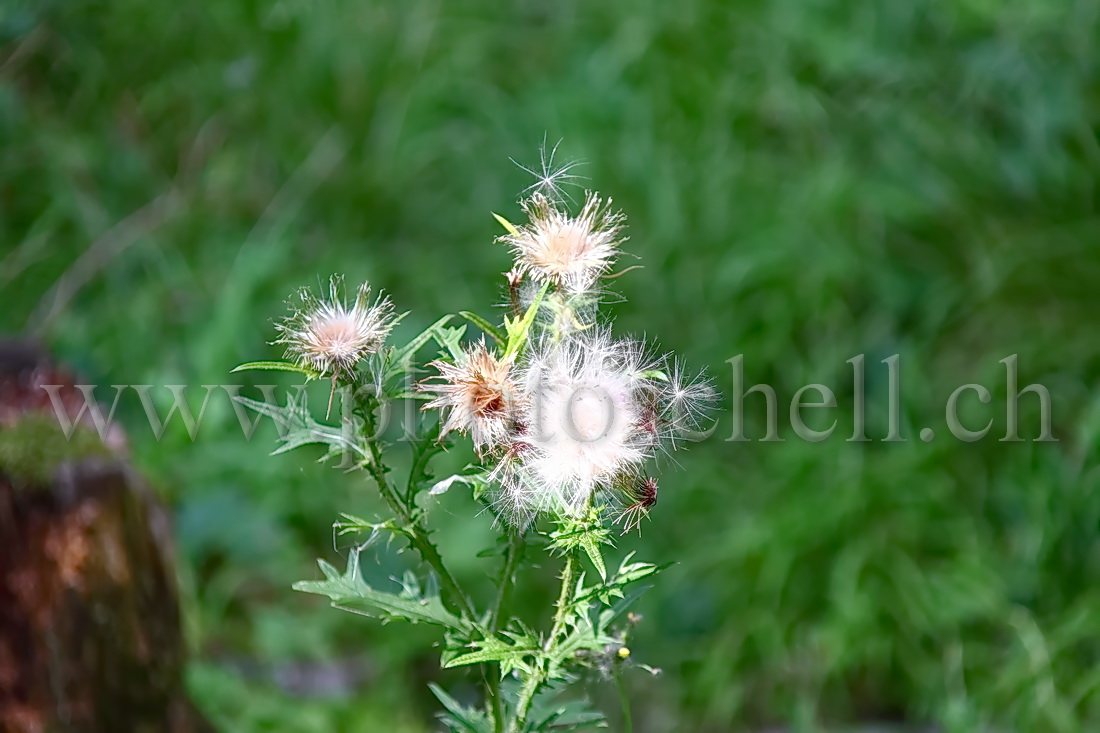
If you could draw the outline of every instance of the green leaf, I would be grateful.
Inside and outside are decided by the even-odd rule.
[[[411,340],[403,347],[392,352],[389,357],[389,366],[386,371],[386,377],[388,378],[408,370],[412,359],[418,351],[434,338],[437,330],[442,328],[452,319],[454,315],[445,315]]]
[[[294,363],[278,361],[255,361],[241,364],[231,370],[231,373],[234,373],[251,370],[295,372],[306,376],[308,380],[312,380],[319,379],[323,374],[307,366],[299,365]]]
[[[585,551],[593,565],[599,573],[601,578],[606,580],[607,574],[600,547],[601,541],[594,532],[589,531],[581,534],[580,539],[580,545]]]
[[[404,399],[429,402],[436,397],[429,393],[405,390],[405,391],[396,392],[389,395],[390,399],[397,400]]]
[[[446,448],[449,440],[445,437],[441,439],[439,434],[441,426],[439,422],[434,422],[422,430],[410,444],[412,451],[412,463],[409,469],[408,478],[406,486],[406,500],[411,506],[415,496],[431,482],[433,475],[430,465],[431,459]]]
[[[670,566],[671,563],[660,565],[649,563],[630,563],[634,553],[630,553],[623,560],[618,570],[602,584],[584,590],[580,596],[582,600],[597,600],[606,605],[610,604],[613,598],[624,598],[624,589],[631,584],[653,575]]]
[[[600,547],[603,544],[612,545],[611,532],[600,521],[600,507],[591,507],[585,516],[562,518],[559,529],[551,533],[551,549],[564,554],[576,549],[583,549],[602,579],[606,580],[607,574]]]
[[[549,282],[543,284],[522,318],[516,319],[505,317],[505,328],[508,339],[507,347],[503,356],[504,361],[518,354],[525,344],[528,338],[530,328],[534,321],[540,306],[549,288]]]
[[[649,590],[653,586],[639,586],[627,593],[618,601],[612,606],[601,611],[598,618],[597,629],[599,633],[605,634],[612,623],[624,614],[637,598]]]
[[[636,374],[639,377],[647,379],[655,379],[660,381],[669,382],[670,380],[667,374],[661,370],[653,369],[638,371]]]
[[[271,455],[278,455],[302,446],[312,444],[325,444],[330,448],[321,461],[348,452],[360,460],[366,460],[369,455],[360,443],[359,437],[362,431],[362,423],[358,417],[352,417],[341,426],[332,426],[317,422],[309,413],[303,396],[290,393],[285,406],[262,402],[238,395],[233,397],[237,402],[274,421],[282,443]]]
[[[507,336],[505,332],[481,316],[475,313],[467,311],[462,311],[458,314],[468,320],[485,333],[493,338],[499,347],[505,347],[507,342]]]
[[[435,696],[450,714],[442,713],[437,716],[439,720],[458,733],[492,733],[492,723],[483,711],[466,707],[455,700],[435,683],[429,683],[429,687]]]
[[[494,212],[491,212],[494,218],[510,233],[514,235],[519,233],[517,228],[510,222],[506,219],[499,215]]]
[[[551,676],[561,677],[561,669],[577,658],[577,652],[584,650],[602,652],[608,644],[614,643],[615,639],[601,629],[596,628],[586,614],[576,617],[572,630],[559,644],[554,650],[555,654],[551,661]]]
[[[347,568],[342,574],[332,565],[323,560],[318,561],[326,579],[322,581],[301,581],[292,585],[295,590],[329,597],[334,607],[387,621],[394,620],[404,620],[413,623],[426,623],[438,625],[466,634],[474,633],[473,623],[450,612],[443,604],[437,592],[432,589],[422,589],[412,573],[405,573],[400,594],[379,590],[366,583],[361,576],[359,562],[359,549],[354,549],[349,557]]]
[[[342,520],[334,523],[333,528],[338,536],[369,533],[369,537],[358,544],[358,550],[362,550],[373,543],[379,534],[384,530],[394,534],[399,534],[410,538],[414,535],[409,528],[398,525],[392,519],[377,523],[346,513],[341,513]]]
[[[528,721],[527,731],[532,732],[553,731],[557,733],[564,731],[588,731],[608,727],[608,723],[603,715],[592,708],[590,700],[584,699],[560,700],[562,693],[571,690],[570,685],[558,683],[553,686],[546,686],[534,699]]]
[[[432,336],[439,346],[445,352],[453,359],[457,361],[463,356],[463,351],[461,342],[466,330],[466,324],[459,327],[441,327],[434,330]]]
[[[429,490],[429,494],[436,495],[445,493],[454,483],[461,483],[471,487],[473,499],[479,500],[490,486],[489,473],[484,470],[471,474],[455,474],[435,483]]]
[[[543,652],[538,641],[524,634],[501,632],[511,638],[511,642],[496,636],[474,641],[469,644],[475,651],[444,658],[443,667],[450,668],[475,664],[496,662],[500,664],[501,677],[505,677],[515,669],[519,669],[526,675],[535,674],[533,663]]]

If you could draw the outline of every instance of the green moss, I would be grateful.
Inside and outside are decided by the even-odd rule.
[[[0,472],[6,475],[17,485],[40,485],[49,482],[58,466],[65,461],[90,457],[107,457],[111,455],[95,431],[79,425],[67,439],[58,422],[52,416],[41,414],[31,414],[23,417],[11,427],[0,428]]]

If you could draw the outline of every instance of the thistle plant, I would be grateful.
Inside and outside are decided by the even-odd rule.
[[[341,278],[335,276],[323,298],[303,290],[289,317],[275,326],[285,360],[243,363],[243,369],[285,370],[332,382],[325,422],[313,418],[300,395],[281,406],[241,398],[249,406],[276,419],[283,444],[276,453],[307,444],[327,445],[326,456],[362,473],[378,491],[391,515],[372,520],[346,513],[335,527],[340,534],[359,537],[343,571],[321,559],[324,579],[298,582],[295,589],[328,597],[334,607],[379,619],[435,625],[442,631],[442,668],[482,667],[486,695],[480,706],[465,704],[432,685],[444,710],[439,717],[451,730],[478,733],[583,730],[607,726],[603,716],[589,707],[581,682],[601,677],[615,681],[623,704],[623,727],[630,729],[630,708],[621,676],[632,669],[655,671],[635,661],[626,639],[639,618],[627,610],[663,564],[637,560],[632,552],[612,563],[616,536],[639,529],[658,502],[657,464],[700,430],[715,396],[708,379],[690,375],[679,360],[638,340],[616,337],[600,310],[624,242],[624,215],[595,193],[588,192],[574,214],[560,188],[572,165],[553,171],[544,165],[543,174],[519,204],[528,221],[516,225],[497,215],[514,262],[505,279],[508,312],[500,322],[468,312],[444,316],[402,346],[388,343],[398,316],[388,296],[372,297],[365,283],[348,302]],[[436,495],[459,485],[472,491],[471,511],[490,511],[501,540],[493,551],[497,563],[493,598],[474,598],[451,572],[433,541],[430,508]],[[415,551],[424,566],[384,588],[368,584],[360,574],[360,556],[383,536]],[[517,619],[511,611],[512,588],[539,564],[561,567],[557,602],[542,618]],[[399,445],[383,441],[392,402],[419,400],[425,415]],[[456,440],[470,439],[477,460],[464,472],[441,479],[433,474],[432,460]],[[408,473],[397,477],[387,462],[389,452],[411,450]],[[333,395],[340,393],[339,418],[332,418]],[[481,334],[467,339],[469,325]]]

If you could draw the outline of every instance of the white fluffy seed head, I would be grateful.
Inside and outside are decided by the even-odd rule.
[[[280,335],[274,343],[285,345],[285,356],[304,366],[308,366],[325,375],[350,373],[361,359],[380,350],[395,322],[392,303],[387,298],[380,296],[371,304],[369,284],[365,283],[359,287],[354,303],[349,306],[344,299],[342,278],[334,275],[330,281],[328,298],[317,298],[307,288],[299,292],[301,303],[290,316],[275,326]]]
[[[502,487],[497,508],[513,523],[523,525],[539,512],[570,513],[580,511],[595,494],[612,506],[638,503],[630,491],[623,489],[639,482],[645,464],[660,449],[675,449],[678,440],[691,439],[702,427],[716,394],[706,377],[687,378],[681,363],[668,356],[653,360],[642,341],[613,340],[605,329],[591,329],[559,341],[547,338],[533,345],[515,380],[523,395],[509,449],[494,472]]]
[[[590,191],[578,216],[571,216],[541,192],[536,192],[522,204],[530,222],[499,238],[511,247],[518,270],[530,274],[538,282],[550,282],[560,288],[575,293],[588,291],[612,266],[624,239],[622,235],[623,215],[610,209],[611,200],[605,202]]]
[[[629,341],[612,341],[605,332],[580,335],[555,344],[548,341],[534,347],[518,381],[526,395],[520,421],[523,430],[515,436],[514,456],[507,458],[502,472],[506,503],[513,513],[558,508],[579,509],[594,492],[610,487],[618,475],[651,457],[657,434],[647,429],[643,351],[640,345]]]
[[[436,394],[435,398],[425,405],[423,409],[440,409],[447,411],[447,417],[441,429],[441,436],[455,430],[470,435],[480,455],[507,442],[514,425],[519,396],[513,381],[511,363],[497,358],[482,341],[465,350],[455,362],[437,360],[429,364],[439,370],[441,382],[422,382],[417,385],[417,390]]]

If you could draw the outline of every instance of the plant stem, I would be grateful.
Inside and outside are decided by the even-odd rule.
[[[544,671],[539,668],[525,680],[518,699],[516,713],[509,728],[509,733],[519,733],[524,729],[529,711],[534,697],[544,680]]]
[[[573,601],[577,565],[576,552],[572,549],[567,554],[561,578],[562,582],[551,631],[545,644],[545,651],[543,658],[533,674],[526,679],[520,693],[515,716],[509,729],[509,733],[519,733],[526,724],[528,714],[535,695],[546,679],[546,670],[543,665],[554,655],[560,637],[565,628]]]
[[[616,673],[615,678],[616,686],[620,700],[622,711],[622,727],[623,733],[633,733],[632,719],[630,703],[621,673]]]
[[[498,592],[492,610],[490,621],[490,631],[496,632],[507,619],[516,568],[520,558],[523,554],[525,545],[525,536],[521,533],[510,534],[509,542],[501,569],[498,585]]]
[[[373,404],[363,410],[365,422],[366,434],[365,441],[368,445],[370,456],[365,465],[378,487],[379,491],[406,531],[412,544],[424,560],[435,572],[439,579],[442,589],[457,609],[476,623],[476,618],[469,601],[453,576],[446,567],[441,556],[418,519],[402,501],[396,490],[387,479],[380,448],[375,433],[375,425]]]
[[[476,619],[467,598],[452,575],[446,567],[436,547],[430,540],[420,523],[402,504],[394,488],[390,485],[380,464],[368,464],[368,469],[377,485],[381,494],[402,525],[406,529],[410,542],[424,560],[435,572],[446,595],[457,608],[469,618]]]
[[[508,618],[508,607],[510,603],[516,568],[525,546],[525,537],[523,533],[511,533],[498,580],[498,592],[490,615],[488,631],[494,634]],[[500,690],[500,679],[492,673],[496,670],[490,670],[487,679],[489,699],[489,708],[493,721],[493,730],[502,733],[504,729],[505,712]]]
[[[554,648],[567,620],[574,590],[577,560],[575,550],[570,550],[567,555],[562,575],[562,583],[551,633],[547,641],[547,650]]]

